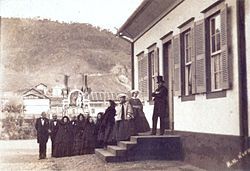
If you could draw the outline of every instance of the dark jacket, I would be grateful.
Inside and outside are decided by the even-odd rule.
[[[105,112],[104,115],[103,122],[102,120],[101,128],[104,132],[104,142],[107,146],[108,143],[113,143],[111,142],[115,141],[115,137],[114,133],[115,133],[114,131],[115,119],[116,112],[115,107],[108,107]]]
[[[79,119],[76,124],[76,134],[82,136],[83,136],[84,130],[86,125],[86,121],[84,120],[80,121]]]
[[[98,134],[101,128],[102,120],[104,119],[97,119],[95,127],[95,135],[99,135]]]
[[[75,137],[77,132],[77,120],[71,120],[70,123],[70,127],[72,140],[72,142]]]
[[[165,116],[167,111],[168,111],[167,108],[167,104],[168,98],[167,100],[168,92],[168,91],[166,87],[164,86],[160,86],[162,87],[158,87],[154,93],[152,93],[152,95],[154,98],[154,106],[153,115],[161,116]]]
[[[54,150],[55,157],[59,157],[70,156],[71,154],[71,145],[70,147],[71,141],[71,131],[69,121],[66,123],[60,121],[59,127],[55,140],[55,152]]]
[[[103,128],[107,127],[108,125],[112,125],[112,127],[115,123],[115,119],[116,111],[114,107],[108,107],[105,112],[103,118],[101,126]]]
[[[51,131],[50,136],[52,141],[54,141],[59,128],[59,120],[51,120],[50,123],[50,129]],[[56,123],[57,124],[54,123],[55,121]]]
[[[39,118],[36,120],[35,127],[37,131],[37,142],[40,143],[47,143],[49,136],[49,119],[45,118],[44,119],[44,123],[42,126],[42,118]]]
[[[59,127],[56,137],[56,143],[69,142],[70,142],[71,138],[71,131],[70,127],[69,122],[67,123],[63,123],[61,120],[60,122]]]

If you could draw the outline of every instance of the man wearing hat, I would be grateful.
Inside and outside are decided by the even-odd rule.
[[[120,102],[116,107],[116,114],[115,118],[116,122],[116,141],[119,141],[128,140],[130,137],[131,136],[135,134],[134,123],[132,119],[134,118],[133,114],[133,110],[130,104],[127,100],[127,95],[122,93],[118,95]]]
[[[165,123],[164,119],[166,119],[167,113],[168,112],[167,107],[167,100],[168,92],[167,88],[163,85],[165,81],[164,81],[162,76],[157,76],[157,78],[158,88],[152,93],[152,97],[154,97],[154,105],[153,116],[152,118],[153,122],[152,135],[156,135],[157,121],[159,116],[160,118],[160,135],[162,135],[164,134],[165,126],[164,122]]]

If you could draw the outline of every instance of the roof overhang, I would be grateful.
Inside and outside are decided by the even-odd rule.
[[[184,0],[144,0],[140,5],[134,12],[120,28],[117,32],[117,35],[125,38],[131,41],[133,41],[142,35],[159,21],[172,10]]]

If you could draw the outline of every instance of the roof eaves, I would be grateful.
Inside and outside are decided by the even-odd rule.
[[[143,1],[139,6],[132,14],[125,22],[118,30],[116,35],[121,36],[122,36],[121,34],[126,28],[129,24],[131,24],[138,14],[147,6],[148,6],[149,2],[150,4],[152,0],[143,0]]]
[[[48,96],[42,93],[36,89],[34,88],[32,88],[23,93],[23,96],[29,95],[27,93],[33,90],[34,91],[47,98],[50,99]]]

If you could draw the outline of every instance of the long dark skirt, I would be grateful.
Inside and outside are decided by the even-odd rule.
[[[85,140],[85,154],[93,154],[94,153],[95,145],[96,142],[95,141],[96,137],[94,136],[92,137],[90,137]]]
[[[105,131],[101,129],[100,128],[97,135],[96,144],[96,148],[102,148],[103,147],[104,139]]]
[[[83,155],[85,152],[85,142],[84,135],[80,133],[78,133],[75,138],[74,140],[73,149],[73,154],[71,155]]]
[[[134,123],[137,134],[138,133],[146,132],[150,131],[150,127],[148,122],[143,111],[139,110],[134,120],[135,124]]]
[[[94,151],[96,144],[97,135],[95,133],[95,125],[92,123],[88,123],[85,129],[85,135],[84,133],[85,139],[84,137],[85,141],[84,147],[85,149],[85,154],[93,154],[94,152]]]
[[[117,121],[115,125],[116,139],[117,143],[119,141],[123,141],[131,139],[130,138],[130,136],[135,135],[136,135],[135,127],[134,123],[134,119],[130,119],[132,120],[125,120]]]
[[[115,124],[113,123],[111,123],[107,125],[105,129],[104,136],[104,144],[106,145],[115,144],[116,142],[115,133],[116,133],[114,129],[115,129]]]
[[[55,157],[62,157],[71,156],[70,142],[62,142],[60,143],[55,143],[54,154]]]

